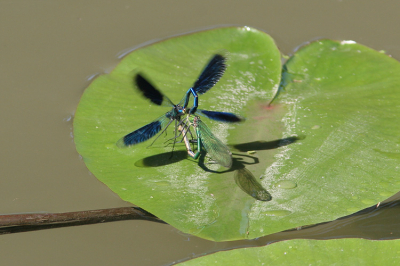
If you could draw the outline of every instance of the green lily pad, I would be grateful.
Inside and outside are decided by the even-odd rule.
[[[400,258],[400,240],[375,241],[362,239],[312,240],[298,239],[297,240],[283,241],[262,247],[237,249],[229,251],[219,252],[178,264],[182,266],[187,266],[194,265],[198,266],[205,265],[233,265],[237,266],[242,265],[350,265],[398,265]]]
[[[173,127],[169,128],[167,137],[162,136],[149,148],[152,140],[127,148],[118,148],[115,143],[123,136],[156,119],[171,109],[152,105],[138,94],[133,85],[133,73],[141,72],[160,90],[176,104],[193,84],[212,55],[221,51],[228,54],[228,67],[220,81],[207,93],[199,96],[199,108],[216,111],[234,112],[247,118],[245,123],[228,125],[215,122],[206,118],[202,119],[219,139],[231,146],[247,142],[275,140],[280,138],[282,127],[279,116],[285,110],[277,108],[266,114],[267,104],[279,86],[281,67],[280,54],[271,37],[264,33],[248,27],[232,27],[211,30],[173,38],[141,48],[127,55],[111,73],[97,77],[84,92],[78,107],[74,121],[74,131],[76,147],[91,172],[123,199],[143,208],[184,232],[215,240],[246,239],[249,225],[248,213],[256,200],[268,204],[268,192],[256,185],[256,178],[246,183],[246,178],[258,177],[264,173],[267,164],[273,162],[277,150],[259,150],[255,155],[233,150],[233,168],[227,169],[214,164],[207,164],[208,158],[203,156],[197,161],[188,158],[185,146],[181,143],[176,144],[174,153],[171,158],[172,145],[166,146],[164,142],[173,136]],[[246,173],[245,177],[240,178],[242,173]],[[236,182],[243,184],[239,187]]]
[[[304,47],[285,63],[282,83],[285,87],[273,104],[286,107],[287,112],[283,119],[285,125],[284,138],[296,134],[305,138],[293,144],[281,147],[274,163],[267,168],[262,184],[271,194],[273,198],[267,205],[257,202],[251,208],[250,236],[258,236],[261,232],[270,233],[289,228],[332,220],[352,213],[378,203],[399,191],[400,187],[399,171],[400,137],[400,66],[399,62],[384,54],[350,41],[339,42],[328,40],[321,40]],[[270,216],[267,221],[265,215]]]

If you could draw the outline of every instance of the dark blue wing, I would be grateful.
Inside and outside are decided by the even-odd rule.
[[[241,122],[245,120],[245,118],[241,116],[232,113],[226,112],[221,112],[209,111],[197,109],[197,113],[201,114],[205,116],[210,119],[222,122],[228,123]]]
[[[159,132],[167,125],[170,120],[165,116],[167,115],[163,115],[163,116],[156,120],[126,135],[117,141],[116,145],[121,148],[137,144],[145,141],[151,138],[157,134]]]
[[[197,81],[194,83],[193,88],[198,94],[204,94],[210,89],[217,83],[224,73],[226,69],[226,58],[220,54],[216,54],[209,62],[200,75]]]
[[[174,105],[170,99],[164,95],[158,90],[146,79],[140,74],[137,74],[135,77],[134,81],[135,81],[137,87],[144,97],[145,97],[155,104],[158,105],[170,106],[174,106]]]

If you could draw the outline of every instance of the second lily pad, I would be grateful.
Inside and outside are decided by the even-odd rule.
[[[387,55],[350,41],[342,41],[321,40],[307,45],[295,53],[284,66],[281,93],[273,104],[287,108],[287,112],[283,119],[285,126],[284,137],[289,137],[294,134],[301,135],[304,139],[291,145],[282,147],[273,164],[268,167],[263,180],[263,184],[273,197],[268,206],[257,202],[253,207],[251,214],[251,227],[270,232],[271,228],[267,226],[279,222],[282,229],[332,220],[352,213],[378,203],[398,192],[400,188],[399,170],[400,140],[400,63]],[[260,232],[251,230],[249,235],[257,236]]]

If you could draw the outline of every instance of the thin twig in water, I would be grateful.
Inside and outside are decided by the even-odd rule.
[[[138,207],[123,207],[119,208],[105,209],[62,213],[42,213],[22,214],[0,215],[0,234],[6,234],[22,232],[41,230],[53,228],[91,224],[108,222],[126,220],[145,220],[162,223],[166,223],[165,222],[153,215]]]

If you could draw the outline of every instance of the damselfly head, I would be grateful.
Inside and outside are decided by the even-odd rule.
[[[181,107],[179,104],[174,107],[175,112],[176,110],[177,116],[181,116],[185,114],[186,114],[186,107],[185,109],[182,105]]]

